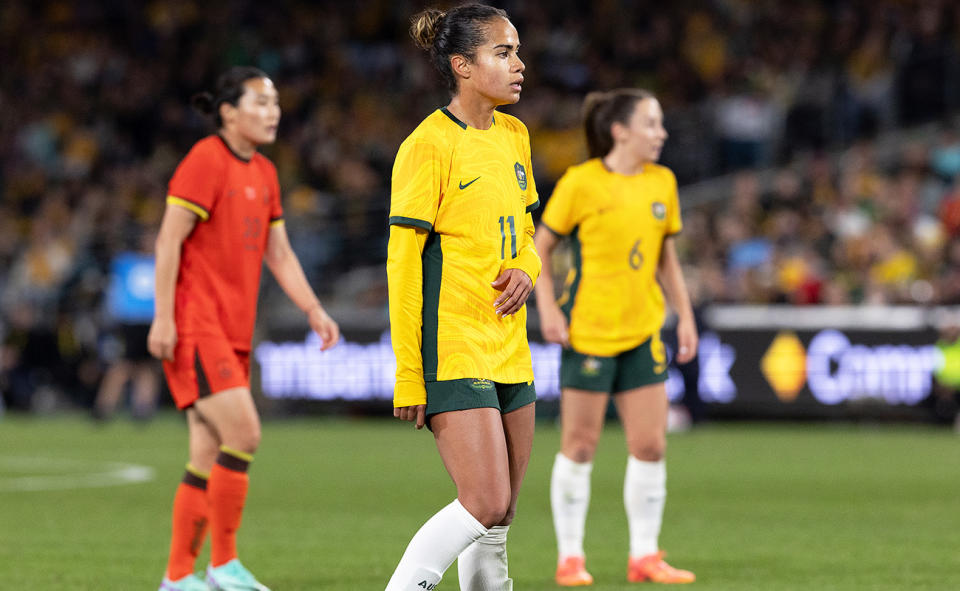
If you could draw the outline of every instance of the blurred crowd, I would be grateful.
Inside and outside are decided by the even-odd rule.
[[[427,113],[448,100],[437,75],[406,35],[410,15],[434,2],[370,0],[359,9],[349,3],[296,1],[204,3],[194,0],[69,2],[10,0],[0,5],[0,290],[0,386],[9,405],[30,405],[32,394],[47,387],[89,404],[115,351],[102,303],[110,262],[121,253],[147,249],[163,210],[166,182],[192,143],[212,129],[187,106],[192,93],[210,88],[218,73],[233,64],[257,65],[271,75],[280,89],[283,114],[278,143],[263,150],[279,167],[290,237],[311,280],[326,300],[363,309],[382,309],[387,211],[392,160],[399,143]],[[545,199],[557,178],[584,155],[579,119],[582,96],[594,89],[641,85],[660,96],[671,136],[662,160],[674,169],[682,185],[733,172],[733,187],[686,211],[681,245],[694,289],[701,302],[887,303],[960,303],[960,189],[960,134],[948,124],[882,155],[876,147],[895,130],[931,121],[946,121],[960,106],[960,4],[946,1],[894,0],[786,3],[770,0],[656,3],[651,0],[519,0],[493,3],[507,9],[520,32],[526,79],[523,100],[509,109],[530,127],[538,188]],[[272,301],[278,289],[268,282],[263,298]]]
[[[838,154],[813,153],[763,175],[748,169],[735,174],[723,199],[685,211],[685,230],[679,239],[693,286],[701,302],[753,304],[769,303],[846,305],[867,304],[960,305],[960,159],[960,135],[952,125],[944,125],[917,140],[893,143],[889,157],[881,158],[877,142],[863,141]]]

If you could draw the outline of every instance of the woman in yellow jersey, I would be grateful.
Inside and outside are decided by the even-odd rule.
[[[561,365],[561,450],[556,457],[550,486],[559,557],[556,580],[562,586],[589,585],[594,580],[584,567],[583,534],[589,498],[592,462],[611,393],[624,427],[629,455],[623,495],[630,531],[628,581],[693,582],[694,574],[673,568],[663,561],[657,542],[664,506],[666,477],[664,459],[668,403],[665,388],[667,356],[659,334],[665,315],[663,291],[678,317],[678,362],[685,363],[695,356],[698,338],[691,307],[672,236],[682,229],[675,177],[669,169],[656,164],[667,135],[660,106],[655,97],[646,91],[627,89],[589,94],[585,102],[584,123],[591,160],[566,170],[547,205],[534,244],[547,261],[563,236],[571,239],[574,265],[567,278],[566,293],[555,303],[552,278],[546,273],[535,288],[544,339],[563,345]]]
[[[504,11],[474,3],[448,11],[428,10],[414,17],[410,33],[420,47],[428,51],[452,93],[451,103],[428,116],[400,146],[393,171],[387,270],[392,341],[397,361],[394,416],[430,427],[445,466],[456,486],[458,498],[430,518],[413,537],[387,586],[388,591],[433,589],[457,555],[462,590],[512,589],[507,573],[506,537],[529,458],[533,437],[535,396],[531,358],[526,336],[526,300],[541,269],[533,243],[532,210],[539,204],[531,170],[528,132],[518,119],[496,111],[496,106],[518,102],[525,67],[518,56],[519,36]]]

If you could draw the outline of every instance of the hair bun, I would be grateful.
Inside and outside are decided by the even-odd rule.
[[[201,92],[191,96],[191,102],[192,106],[202,113],[208,115],[212,114],[214,111],[214,96],[209,92]]]
[[[417,46],[424,50],[428,50],[432,48],[436,37],[440,22],[444,17],[446,13],[442,10],[430,8],[414,16],[411,20],[410,34]]]

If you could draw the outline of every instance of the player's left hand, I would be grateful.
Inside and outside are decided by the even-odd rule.
[[[698,336],[695,322],[692,318],[682,318],[678,320],[677,329],[677,338],[678,350],[676,356],[677,363],[682,364],[690,361],[697,355],[698,341]]]
[[[416,430],[419,430],[423,428],[425,424],[425,412],[426,406],[425,404],[402,407],[398,407],[394,408],[394,416],[404,421],[414,422]]]
[[[322,306],[318,305],[311,309],[308,315],[308,320],[311,328],[322,340],[321,350],[324,351],[336,345],[339,340],[340,336],[339,326],[325,311]]]
[[[502,291],[501,295],[494,301],[494,306],[498,315],[502,317],[516,313],[525,303],[534,286],[530,277],[523,271],[519,269],[507,269],[491,283],[494,289]]]

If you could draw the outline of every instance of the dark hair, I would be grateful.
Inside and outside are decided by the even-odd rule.
[[[584,128],[590,158],[605,157],[613,147],[614,143],[611,130],[612,125],[617,122],[626,125],[635,108],[636,103],[642,100],[655,97],[651,92],[640,89],[618,89],[606,92],[590,92],[584,100],[583,113]]]
[[[410,35],[421,49],[429,51],[432,60],[451,92],[456,93],[457,81],[450,64],[450,56],[459,54],[472,62],[476,54],[476,48],[482,44],[486,37],[485,25],[492,19],[498,17],[508,19],[507,11],[482,4],[466,4],[445,12],[437,9],[428,9],[414,16],[411,20]]]
[[[227,103],[236,106],[240,98],[245,91],[243,84],[248,80],[258,78],[269,78],[262,70],[249,66],[233,66],[218,77],[215,91],[211,93],[206,91],[195,94],[191,99],[191,104],[199,111],[205,115],[212,117],[217,127],[221,128],[223,123],[219,110],[220,104]]]

